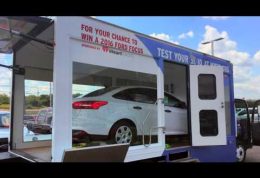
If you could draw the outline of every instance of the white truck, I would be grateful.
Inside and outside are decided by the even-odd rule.
[[[78,158],[74,153],[83,149],[73,148],[73,116],[77,116],[79,125],[76,132],[85,136],[78,131],[92,132],[91,136],[100,135],[117,135],[121,140],[126,140],[129,148],[123,151],[115,151],[117,145],[122,147],[122,144],[113,142],[106,137],[97,139],[90,138],[84,144],[87,150],[96,151],[92,160],[101,161],[98,156],[102,155],[107,160],[113,160],[108,154],[101,154],[101,148],[111,149],[110,154],[121,156],[121,161],[127,162],[151,159],[170,162],[179,161],[222,162],[233,162],[237,161],[236,152],[236,124],[234,102],[233,75],[232,64],[228,61],[161,40],[89,17],[57,17],[50,19],[43,17],[3,17],[0,34],[2,38],[1,51],[7,53],[13,53],[13,66],[12,111],[11,134],[9,152],[19,155],[31,161],[61,162],[65,160],[64,155],[69,154],[74,161],[89,161],[91,156]],[[31,81],[46,82],[53,84],[52,107],[53,111],[51,139],[32,141],[26,141],[23,137],[23,119],[26,108],[25,101],[25,89]],[[100,88],[121,87],[130,87],[137,86],[136,90],[125,90],[118,94],[118,103],[111,108],[113,102],[111,97],[115,97],[114,93],[106,98],[98,97],[81,101],[73,104],[73,85],[83,85],[93,92]],[[129,144],[129,138],[134,136],[136,128],[137,135],[135,144]],[[138,87],[154,88],[156,90],[139,90]],[[176,128],[170,135],[167,128]],[[102,112],[102,114],[93,115],[89,112]],[[111,115],[115,116],[116,121],[109,119]],[[166,97],[165,93],[169,93],[173,98]],[[96,131],[107,130],[106,134]],[[87,131],[84,125],[90,127]],[[185,112],[181,107],[185,107]]]

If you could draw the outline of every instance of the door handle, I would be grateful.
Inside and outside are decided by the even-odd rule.
[[[139,106],[134,106],[133,109],[140,110],[143,108]]]
[[[172,112],[172,111],[167,109],[167,110],[164,111],[168,113]]]

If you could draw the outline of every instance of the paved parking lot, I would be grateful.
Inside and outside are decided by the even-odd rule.
[[[253,147],[252,149],[248,149],[247,152],[247,154],[245,162],[260,162],[260,146],[253,146]]]
[[[29,141],[40,140],[51,140],[51,136],[53,135],[49,134],[34,134],[34,133],[27,130],[25,126],[24,129],[24,140],[25,142]],[[9,130],[11,129],[7,128],[0,127],[0,138],[5,138],[9,137],[10,133],[9,132],[11,131]]]
[[[9,128],[0,127],[0,138],[5,138],[9,137]]]

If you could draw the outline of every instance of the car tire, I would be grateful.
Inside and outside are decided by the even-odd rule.
[[[111,139],[113,143],[119,144],[122,143],[130,143],[130,145],[134,144],[136,141],[137,136],[137,132],[136,127],[132,124],[126,121],[122,121],[117,123],[111,128],[110,135],[110,139]]]
[[[237,162],[244,162],[246,157],[246,150],[244,146],[240,144],[238,144],[236,150],[236,156]]]

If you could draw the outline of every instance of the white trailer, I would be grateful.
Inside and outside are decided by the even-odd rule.
[[[13,52],[13,65],[17,68],[13,72],[12,115],[10,145],[9,151],[32,161],[60,162],[64,161],[63,155],[65,150],[85,150],[73,148],[73,137],[72,130],[76,128],[90,135],[90,140],[85,145],[97,151],[93,154],[99,155],[98,147],[114,150],[109,153],[116,155],[114,148],[115,143],[107,141],[113,134],[113,129],[117,128],[116,133],[123,135],[119,130],[119,126],[129,126],[132,136],[136,136],[136,142],[131,144],[126,151],[124,146],[122,153],[124,162],[147,160],[153,158],[163,161],[194,160],[205,162],[236,162],[236,123],[234,113],[233,73],[232,64],[228,61],[164,41],[89,17],[56,17],[52,20],[44,17],[5,17],[9,22],[12,34],[12,38],[1,46],[2,52]],[[25,127],[24,116],[28,109],[25,103],[26,88],[33,86],[33,81],[50,82],[53,90],[52,107],[53,114],[51,126],[51,133],[30,136],[23,133]],[[72,98],[73,88],[77,84],[86,86],[93,91],[100,88],[121,87],[137,88],[141,97],[151,97],[151,103],[131,98],[121,98],[125,102],[111,108],[112,99],[106,99],[106,106],[101,107],[102,115],[92,114],[93,110],[85,112],[81,109],[75,109],[72,105],[76,100]],[[86,119],[80,122],[92,127],[87,129],[82,125],[74,126],[75,119]],[[100,140],[94,140],[93,135],[108,136]],[[140,88],[154,88],[146,92],[139,92]],[[149,95],[149,91],[155,91],[155,99]],[[89,106],[90,101],[84,104],[80,103],[81,107]],[[130,92],[125,92],[128,97],[130,96]],[[185,127],[185,131],[177,129]],[[69,153],[73,157],[73,151]],[[1,30],[2,34],[7,33]],[[124,116],[120,111],[124,111]],[[180,118],[185,114],[185,118]]]

